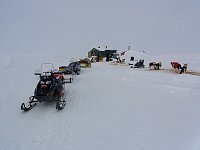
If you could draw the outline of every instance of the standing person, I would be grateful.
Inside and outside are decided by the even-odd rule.
[[[109,55],[110,54],[106,53],[106,61],[108,62],[110,58],[109,59]]]
[[[186,73],[187,68],[187,64],[184,64],[182,68],[181,66],[181,69],[180,74],[185,73]]]
[[[99,62],[100,58],[100,54],[97,54],[97,56],[96,61]]]

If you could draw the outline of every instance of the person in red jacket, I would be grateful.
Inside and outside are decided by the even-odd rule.
[[[177,62],[171,62],[171,64],[174,69],[179,69],[177,70],[181,69],[181,65]]]

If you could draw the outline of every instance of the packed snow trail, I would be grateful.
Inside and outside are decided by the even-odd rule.
[[[10,142],[6,145],[5,149],[52,149],[67,149],[68,145],[67,144],[68,139],[70,136],[70,132],[69,127],[72,120],[74,118],[73,115],[74,112],[71,110],[75,109],[77,104],[80,97],[84,98],[84,96],[81,96],[80,90],[79,89],[78,78],[77,76],[75,81],[74,79],[73,85],[71,84],[67,84],[66,87],[65,100],[66,98],[66,104],[65,108],[61,111],[56,110],[54,102],[50,103],[45,102],[41,103],[38,103],[33,109],[28,112],[20,112],[20,117],[18,118],[20,122],[24,122],[24,124],[18,132],[11,138],[10,137]],[[31,148],[30,147],[31,144]]]
[[[67,83],[65,95],[66,105],[64,109],[60,111],[56,110],[55,103],[38,103],[33,109],[28,112],[21,112],[20,107],[22,102],[28,101],[28,96],[32,96],[37,80],[29,76],[34,71],[32,64],[39,64],[42,60],[30,60],[26,57],[26,64],[21,63],[17,57],[13,59],[13,66],[5,71],[9,79],[9,84],[5,84],[6,90],[1,87],[5,91],[1,100],[4,106],[1,106],[0,117],[1,124],[0,127],[0,150],[27,150],[46,149],[53,150],[57,149],[70,150],[86,150],[91,149],[100,150],[105,149],[130,150],[134,149],[143,150],[177,150],[179,149],[184,150],[199,149],[200,133],[200,120],[198,118],[200,111],[199,93],[200,89],[200,82],[198,77],[186,75],[178,75],[160,72],[153,72],[137,69],[132,69],[127,66],[113,66],[106,62],[92,64],[92,68],[88,68],[82,69],[81,73],[75,77],[73,83]],[[24,73],[23,82],[19,79],[22,79],[22,72]],[[13,70],[15,73],[15,78],[13,78]],[[3,83],[7,82],[1,79]]]

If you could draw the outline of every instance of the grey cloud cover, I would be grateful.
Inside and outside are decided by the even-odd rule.
[[[200,1],[196,0],[118,0],[35,0],[0,0],[0,51],[15,52],[50,51],[75,51],[78,53],[84,53],[93,47],[101,45],[108,45],[117,49],[126,50],[129,44],[134,50],[145,50],[151,53],[159,53],[192,52],[199,52],[200,32]]]

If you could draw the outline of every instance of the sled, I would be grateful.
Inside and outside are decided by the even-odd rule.
[[[60,69],[59,70],[63,73],[63,77],[64,83],[69,83],[67,82],[71,83],[72,83],[72,82],[74,78],[75,73],[73,71],[69,66],[62,66],[58,68]]]
[[[144,68],[144,60],[139,60],[134,66],[134,68]],[[132,66],[131,68],[133,68]]]
[[[81,68],[90,68],[91,66],[91,61],[87,58],[83,59],[82,59],[79,61]]]

